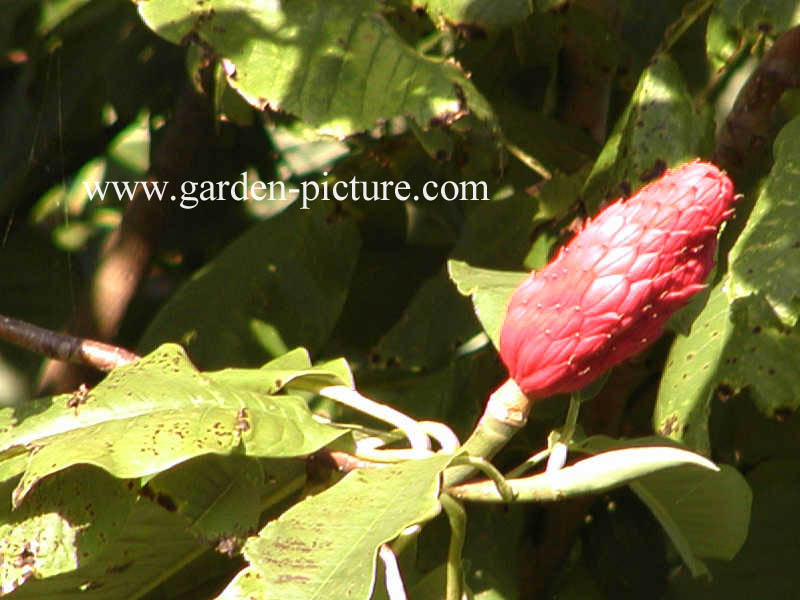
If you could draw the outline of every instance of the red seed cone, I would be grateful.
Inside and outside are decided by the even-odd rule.
[[[500,355],[516,383],[531,399],[579,390],[613,366],[644,349],[662,334],[665,321],[699,291],[713,267],[718,228],[732,213],[733,186],[729,178],[712,164],[696,161],[667,172],[626,200],[617,200],[591,219],[548,265],[522,282],[512,296],[500,336]]]

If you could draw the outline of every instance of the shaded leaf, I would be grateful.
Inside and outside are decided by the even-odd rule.
[[[491,108],[456,63],[425,58],[404,42],[380,13],[381,4],[373,0],[333,0],[326,2],[304,0],[255,6],[244,0],[211,0],[200,5],[193,0],[151,0],[138,3],[140,15],[153,30],[175,44],[193,38],[228,61],[228,83],[256,107],[292,112],[322,132],[341,137],[371,128],[379,121],[406,114],[425,127],[433,120],[449,122],[469,110],[482,119],[493,119]]]
[[[766,2],[759,0],[723,0],[715,4],[715,12],[727,25],[743,30],[747,30],[753,33],[766,30],[776,35],[798,23],[797,0],[773,0]]]
[[[496,27],[512,25],[522,21],[533,11],[533,4],[531,0],[485,0],[479,3],[472,0],[423,0],[422,4],[432,17],[442,17],[451,23],[460,24],[468,24],[489,27]]]
[[[222,599],[245,598],[251,595],[266,599],[303,600],[310,598],[351,598],[355,600],[369,598],[374,585],[376,551],[381,544],[394,538],[409,525],[427,520],[438,510],[439,475],[453,457],[438,455],[428,459],[411,461],[382,469],[353,471],[333,487],[294,506],[248,541],[244,548],[244,555],[252,564],[239,573],[218,598]]]
[[[706,568],[698,557],[731,559],[744,544],[748,531],[752,493],[745,479],[732,467],[724,465],[716,472],[687,464],[678,467],[650,473],[630,483],[630,487],[650,509],[664,528],[686,564],[697,575],[706,572]],[[620,442],[604,436],[593,436],[580,444],[579,449],[593,451],[605,451],[618,446]],[[664,440],[656,437],[625,440],[625,445],[637,447],[664,444]]]
[[[61,327],[68,317],[70,309],[70,289],[76,282],[69,268],[69,259],[67,255],[57,251],[49,241],[31,228],[19,227],[7,239],[0,252],[0,271],[4,272],[0,305],[0,313],[44,327],[53,328]],[[34,353],[3,343],[0,350],[4,362],[17,373],[26,375],[32,380],[35,372],[40,366],[42,359]],[[21,379],[15,381],[9,373],[0,386],[0,405],[15,403],[28,396],[29,392]]]
[[[468,508],[467,530],[463,555],[465,570],[465,580],[474,593],[477,600],[509,600],[517,597],[521,557],[518,549],[523,546],[526,533],[526,508],[520,505],[512,505],[499,510],[481,506]],[[488,548],[494,547],[498,540],[503,540],[502,550],[487,553]],[[444,586],[440,586],[440,593]]]
[[[297,492],[305,482],[305,464],[301,461],[261,461],[247,457],[235,455],[231,456],[208,455],[185,462],[157,476],[148,482],[148,490],[159,499],[166,498],[187,521],[189,530],[202,540],[212,542],[225,538],[234,538],[242,544],[244,538],[257,530],[261,513],[266,509],[264,498],[275,496],[276,501]]]
[[[485,407],[487,397],[497,386],[498,382],[504,374],[504,368],[500,364],[495,350],[487,345],[485,339],[480,350],[471,350],[440,368],[429,372],[415,373],[391,369],[360,375],[359,390],[368,396],[400,410],[418,420],[434,420],[446,423],[462,441],[466,439]]]
[[[167,341],[181,342],[186,348],[193,361],[204,369],[258,365],[297,346],[305,346],[315,353],[327,340],[345,301],[360,242],[354,224],[344,216],[333,216],[326,206],[303,211],[295,204],[282,213],[252,228],[230,245],[172,296],[149,325],[139,346],[146,352]]]
[[[631,486],[660,520],[672,539],[676,538],[674,526],[686,537],[694,554],[699,557],[731,560],[741,549],[748,535],[752,497],[752,492],[746,480],[737,470],[728,465],[722,465],[718,474],[695,468],[665,471],[646,476]]]
[[[589,174],[588,168],[583,168],[574,173],[567,174],[558,172],[554,174],[552,178],[542,183],[535,191],[534,196],[539,202],[539,209],[536,215],[536,219],[558,219],[567,215],[572,207],[578,202],[582,188]]]
[[[694,580],[684,575],[680,575],[674,579],[669,593],[664,597],[670,600],[696,600],[710,598],[727,598],[731,600],[743,600],[761,596],[767,588],[771,596],[777,598],[793,598],[800,583],[800,573],[797,568],[796,554],[797,540],[800,535],[800,522],[795,515],[800,498],[800,461],[794,457],[771,459],[759,465],[748,474],[748,480],[753,490],[752,517],[749,536],[738,554],[731,562],[719,561],[709,561],[714,580]],[[716,509],[726,511],[717,504]]]
[[[376,348],[380,356],[397,360],[399,364],[409,368],[425,368],[435,365],[480,331],[469,302],[460,297],[444,269],[439,274],[425,282],[412,301],[401,320],[385,335]],[[482,202],[471,211],[458,242],[450,256],[477,266],[500,268],[513,268],[519,266],[530,246],[529,238],[537,203],[525,195],[518,194],[503,201]],[[440,310],[447,305],[447,311]]]

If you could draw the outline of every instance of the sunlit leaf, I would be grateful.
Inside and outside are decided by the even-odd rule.
[[[264,599],[303,600],[310,598],[339,598],[368,599],[374,585],[376,553],[379,546],[397,536],[408,526],[431,518],[438,509],[439,473],[451,460],[451,456],[439,455],[429,459],[412,461],[382,469],[353,471],[333,487],[296,505],[248,541],[243,550],[251,565],[239,573],[218,598],[222,600],[246,597],[250,594]]]
[[[182,349],[174,345],[165,345],[150,355],[114,371],[100,384],[84,397],[69,394],[53,398],[48,408],[0,434],[0,480],[12,475],[5,470],[19,467],[16,458],[23,447],[29,454],[29,461],[14,494],[14,504],[18,506],[33,486],[44,477],[76,464],[95,464],[121,479],[155,474],[196,456],[240,452],[257,457],[290,457],[309,454],[343,435],[343,430],[324,425],[313,419],[303,399],[291,396],[270,396],[266,387],[263,391],[254,390],[249,377],[240,388],[229,374],[219,384],[212,374],[201,374],[191,365]]]
[[[175,44],[192,38],[211,48],[227,62],[228,83],[256,107],[292,112],[324,133],[341,137],[371,128],[379,121],[402,115],[412,116],[419,124],[427,126],[431,120],[447,122],[469,111],[484,119],[492,119],[491,108],[456,63],[425,58],[404,42],[380,13],[382,5],[374,0],[299,0],[284,3],[272,2],[256,6],[245,0],[211,0],[200,5],[193,0],[150,0],[138,2],[140,14],[149,27]]]

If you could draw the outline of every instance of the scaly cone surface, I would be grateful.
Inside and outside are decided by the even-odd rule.
[[[713,164],[695,161],[669,171],[630,197],[612,203],[587,223],[550,263],[524,280],[513,293],[500,335],[500,354],[513,379],[531,399],[578,390],[600,376],[606,370],[644,349],[662,334],[665,321],[702,288],[713,267],[719,225],[733,214],[733,183]]]

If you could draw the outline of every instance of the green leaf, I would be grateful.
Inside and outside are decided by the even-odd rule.
[[[205,369],[258,365],[297,346],[304,346],[315,352],[324,344],[333,328],[346,298],[350,279],[358,256],[359,236],[351,220],[340,215],[334,216],[328,206],[305,210],[294,204],[278,215],[250,229],[201,270],[165,304],[147,329],[139,347],[148,352],[163,342],[174,341],[184,345],[195,363]]]
[[[265,599],[304,600],[311,598],[337,598],[368,599],[376,583],[374,579],[377,548],[382,544],[394,538],[410,525],[428,520],[438,509],[439,476],[453,457],[446,455],[437,455],[428,459],[411,461],[382,469],[353,471],[333,487],[294,506],[248,541],[242,551],[251,565],[239,573],[218,598],[224,600],[254,596]]]
[[[522,21],[533,12],[533,0],[484,0],[478,3],[471,0],[424,0],[422,4],[433,18],[442,17],[451,23],[476,25],[486,27],[500,27],[512,25]]]
[[[800,404],[800,381],[794,359],[800,351],[800,327],[788,328],[778,325],[770,306],[761,295],[737,300],[731,305],[728,297],[730,287],[729,278],[725,278],[712,289],[707,303],[695,321],[688,336],[678,335],[671,348],[661,382],[653,418],[654,428],[661,434],[683,442],[697,451],[706,454],[710,452],[708,421],[713,394],[721,383],[736,391],[748,389],[759,410],[767,416],[774,416],[779,410],[796,409]]]
[[[343,385],[354,388],[354,378],[347,361],[342,358],[331,360],[313,367],[308,352],[305,348],[297,348],[272,360],[259,369],[228,369],[206,374],[219,383],[230,383],[239,387],[247,386],[259,392],[275,394],[288,387],[313,391],[326,386]]]
[[[343,436],[343,430],[316,422],[301,397],[276,396],[254,389],[249,377],[241,387],[227,374],[219,384],[213,374],[201,374],[193,367],[180,346],[166,345],[138,361],[115,370],[79,403],[73,395],[56,396],[47,409],[24,420],[15,427],[0,434],[0,480],[7,478],[9,469],[18,467],[17,457],[21,447],[29,452],[29,461],[14,494],[14,505],[18,506],[29,491],[43,477],[79,463],[96,465],[121,479],[155,474],[194,457],[206,454],[229,454],[241,451],[250,456],[269,457],[291,457],[309,454]]]
[[[571,209],[579,201],[582,188],[589,174],[588,168],[582,168],[574,173],[567,174],[559,172],[553,174],[552,178],[543,182],[535,191],[534,195],[539,204],[536,219],[559,219],[567,215]]]
[[[676,526],[687,539],[693,553],[698,557],[731,560],[739,551],[747,538],[752,500],[752,491],[743,476],[730,465],[722,465],[717,473],[690,467],[659,472],[647,476],[631,485],[634,490],[651,509],[674,540],[672,528]]]
[[[739,29],[748,30],[753,33],[767,30],[774,35],[779,34],[800,22],[800,17],[797,11],[797,0],[771,0],[767,2],[760,0],[722,0],[715,5],[715,12],[727,25]]]
[[[746,481],[736,469],[723,464],[716,473],[690,464],[651,473],[629,483],[630,487],[650,509],[662,525],[686,564],[696,576],[707,571],[698,557],[731,559],[743,545],[747,536],[752,498],[752,493]],[[629,448],[662,445],[666,442],[658,436],[621,441],[603,436],[594,436],[583,441],[576,449],[593,452],[606,451],[623,443]]]
[[[707,302],[693,324],[689,335],[677,335],[670,350],[662,377],[653,417],[653,425],[656,431],[665,436],[682,442],[691,448],[704,454],[710,454],[710,446],[708,422],[712,395],[719,380],[723,357],[734,332],[734,325],[730,317],[730,305],[725,291],[729,280],[724,279],[712,289]]]
[[[800,249],[800,208],[796,199],[800,190],[800,118],[796,118],[782,128],[776,139],[774,146],[775,163],[748,221],[730,254],[731,271],[732,275],[731,294],[733,299],[759,294],[767,300],[782,323],[790,327],[797,323],[800,312]]]
[[[523,272],[516,272],[498,271],[473,267],[464,262],[452,260],[447,262],[450,277],[456,285],[461,294],[471,296],[475,309],[476,314],[484,329],[496,348],[499,348],[499,340],[500,332],[506,313],[508,303],[513,292],[516,288],[528,274]]]
[[[720,365],[719,381],[734,390],[748,389],[751,397],[760,411],[773,418],[778,411],[795,410],[800,406],[800,374],[797,369],[796,358],[800,352],[800,325],[790,328],[773,326],[767,321],[753,323],[751,318],[739,317],[733,334],[730,338]],[[752,300],[764,302],[762,297]],[[734,318],[740,312],[735,310]],[[755,304],[748,300],[747,305]],[[736,302],[734,309],[740,305]]]
[[[245,0],[211,0],[200,5],[193,0],[151,0],[138,3],[140,13],[146,24],[160,35],[177,44],[192,38],[227,60],[228,83],[255,107],[292,112],[321,132],[341,137],[372,128],[377,122],[408,114],[425,127],[433,120],[448,122],[470,111],[482,119],[493,119],[491,108],[455,62],[427,59],[405,43],[380,13],[382,4],[374,0],[296,0],[292,2],[255,5]]]
[[[797,506],[800,502],[800,460],[793,457],[772,458],[756,466],[748,475],[748,481],[753,490],[752,516],[749,534],[744,545],[732,561],[715,561],[710,564],[714,581],[694,580],[680,574],[672,580],[671,591],[665,598],[672,600],[697,600],[709,598],[722,598],[740,599],[761,597],[766,589],[773,598],[793,598],[800,583],[796,557],[796,542],[800,533],[800,522],[796,517]],[[716,511],[727,514],[726,501],[712,507]],[[717,518],[715,511],[710,519]]]
[[[51,597],[61,600],[127,600],[141,597],[165,579],[206,552],[208,548],[187,531],[184,520],[147,499],[139,499],[130,514],[118,528],[104,530],[109,543],[101,557],[72,571],[44,579],[30,578],[15,592],[14,597],[35,600]]]
[[[401,365],[411,369],[426,368],[439,364],[457,348],[480,331],[470,304],[458,295],[444,268],[437,275],[424,283],[410,304],[401,320],[385,335],[376,348],[377,354],[387,359],[393,358]],[[503,201],[482,202],[471,210],[460,237],[450,256],[454,259],[466,261],[474,265],[496,268],[513,268],[519,266],[530,246],[530,234],[537,205],[527,195],[517,194]]]
[[[0,486],[0,549],[0,585],[4,591],[16,588],[29,578],[34,569],[38,578],[47,578],[69,572],[101,559],[111,537],[124,526],[133,507],[135,497],[126,489],[125,484],[92,467],[83,465],[48,479],[29,498],[19,510],[12,510],[10,496],[15,482],[9,481]]]
[[[186,462],[160,474],[148,482],[148,489],[159,499],[166,498],[188,522],[189,530],[201,539],[213,542],[225,538],[243,539],[257,530],[260,516],[265,509],[264,498],[272,498],[271,505],[297,492],[305,482],[305,464],[301,461],[273,460],[259,460],[237,455],[228,456],[206,455]]]
[[[463,553],[466,581],[478,600],[509,600],[517,597],[518,579],[524,555],[516,550],[525,544],[527,509],[521,505],[506,506],[504,511],[487,510],[483,508],[468,512],[467,531]],[[503,540],[503,551],[487,552],[488,539]],[[430,598],[437,597],[431,594]]]
[[[664,167],[674,167],[706,153],[710,147],[713,120],[709,111],[700,114],[696,112],[682,76],[675,62],[668,55],[658,55],[641,76],[629,104],[615,126],[600,154],[584,187],[584,195],[589,213],[593,215],[604,200],[612,200],[635,191],[643,184],[657,176]]]
[[[696,465],[713,471],[717,468],[709,461],[697,454],[678,448],[663,446],[629,447],[603,452],[582,460],[570,466],[548,475],[553,480],[551,484],[564,494],[575,495],[605,490],[626,484],[640,477],[669,468],[688,465]]]
[[[714,8],[709,15],[708,22],[706,29],[706,52],[709,60],[715,72],[721,70],[726,63],[732,58],[739,48],[741,41],[740,36],[734,27],[730,26],[720,14],[718,10],[719,4],[715,4]]]

